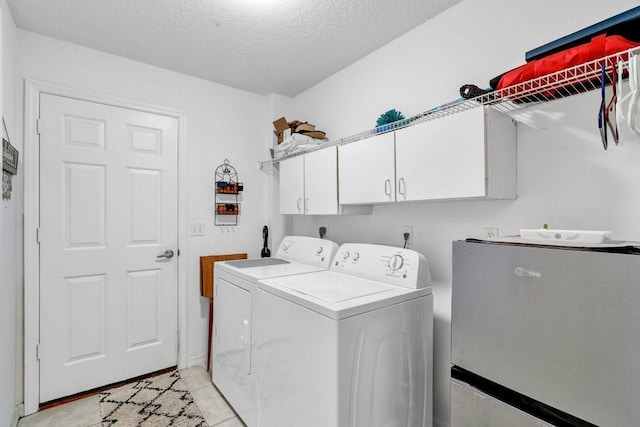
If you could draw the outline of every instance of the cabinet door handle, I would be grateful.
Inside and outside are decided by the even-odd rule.
[[[304,211],[305,213],[308,212],[308,203],[309,199],[307,198],[306,197],[304,204]]]
[[[406,183],[404,179],[405,178],[400,178],[398,182],[398,191],[406,200]]]
[[[390,179],[386,179],[384,183],[385,185],[385,194],[389,196],[390,199],[391,197],[391,184]]]
[[[301,211],[301,203],[302,199],[300,198],[298,198],[296,203],[297,205],[297,209],[300,214]]]

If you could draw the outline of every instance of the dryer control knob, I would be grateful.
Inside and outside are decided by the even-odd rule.
[[[345,260],[349,258],[350,254],[348,251],[345,251],[343,255],[343,259],[345,259]]]
[[[322,253],[324,248],[322,246],[320,247],[319,247],[316,253],[319,254],[321,254]]]
[[[282,249],[286,251],[290,247],[291,243],[288,241],[283,241],[281,247],[282,245]]]
[[[358,252],[355,252],[353,255],[352,259],[354,260],[352,261],[357,261],[359,259],[360,255]]]

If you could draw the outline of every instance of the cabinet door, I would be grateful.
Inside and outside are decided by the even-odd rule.
[[[280,167],[279,171],[280,179],[279,185],[280,191],[280,214],[303,214],[304,196],[304,160],[303,156],[299,156],[279,162]]]
[[[332,147],[305,154],[304,158],[305,180],[304,178],[305,196],[304,206],[305,210],[305,214],[316,215],[335,215],[338,211],[337,162],[337,151],[336,147]]]
[[[363,204],[395,201],[394,132],[391,132],[338,147],[339,197],[340,204]]]
[[[485,120],[483,107],[470,110],[405,128],[396,132],[396,155],[397,201],[481,197],[486,196],[485,145]]]

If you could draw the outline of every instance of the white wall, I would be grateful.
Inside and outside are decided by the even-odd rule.
[[[427,256],[435,284],[434,391],[434,414],[437,426],[449,425],[451,246],[451,241],[480,235],[484,226],[499,227],[501,235],[517,234],[520,228],[536,228],[546,223],[555,228],[613,230],[615,238],[640,240],[640,228],[636,225],[640,214],[637,185],[640,180],[640,140],[623,134],[624,145],[603,150],[597,127],[598,93],[592,93],[528,109],[525,115],[529,125],[518,124],[518,200],[509,201],[409,203],[375,206],[371,216],[337,217],[294,217],[293,233],[315,235],[320,224],[329,224],[328,238],[340,242],[370,242],[393,245],[402,245],[401,225],[413,225],[414,243],[411,247]],[[611,2],[587,1],[466,0],[295,98],[292,119],[308,120],[326,132],[332,140],[373,128],[377,117],[393,107],[409,116],[457,98],[459,87],[469,82],[485,88],[491,78],[523,63],[526,51],[636,6],[637,2],[629,0]]]
[[[272,254],[275,255],[275,250],[284,236],[293,234],[293,217],[279,214],[279,168],[277,163],[273,164],[264,164],[263,168],[267,177],[268,193],[266,209],[269,215],[270,221],[270,237],[272,250]],[[293,99],[288,97],[275,94],[268,95],[269,103],[269,117],[276,119],[283,116],[289,121],[293,120],[293,111],[292,109]],[[268,148],[272,148],[277,142],[272,126],[270,124],[271,136],[267,141]],[[269,159],[269,156],[265,156],[263,160]]]
[[[0,425],[9,425],[16,420],[16,403],[21,401],[22,380],[19,348],[21,341],[19,330],[22,324],[18,321],[20,311],[19,307],[18,240],[18,204],[20,188],[18,180],[14,176],[13,181],[14,189],[10,200],[0,202],[0,289],[2,293],[0,300]],[[14,62],[16,29],[10,12],[4,0],[0,0],[0,9],[2,13],[2,84],[1,88],[2,110],[12,144],[22,152],[21,136],[17,130],[15,119],[15,97]],[[19,165],[19,174],[23,172],[22,164]]]
[[[188,316],[187,347],[189,364],[204,364],[206,360],[208,301],[199,297],[199,255],[246,252],[251,256],[258,256],[262,245],[262,225],[267,223],[268,214],[265,210],[267,181],[264,174],[257,169],[257,162],[267,157],[270,127],[267,97],[254,94],[172,72],[130,60],[19,30],[19,78],[50,82],[69,87],[79,91],[184,111],[187,118],[187,201],[188,220],[206,223],[205,237],[188,237],[188,248],[181,248],[182,255],[187,257]],[[214,170],[227,158],[236,169],[244,187],[241,214],[238,227],[214,227],[213,218]]]

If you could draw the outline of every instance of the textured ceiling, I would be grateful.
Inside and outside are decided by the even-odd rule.
[[[117,0],[7,0],[16,25],[22,29],[256,93],[295,96],[448,8],[461,0]]]

